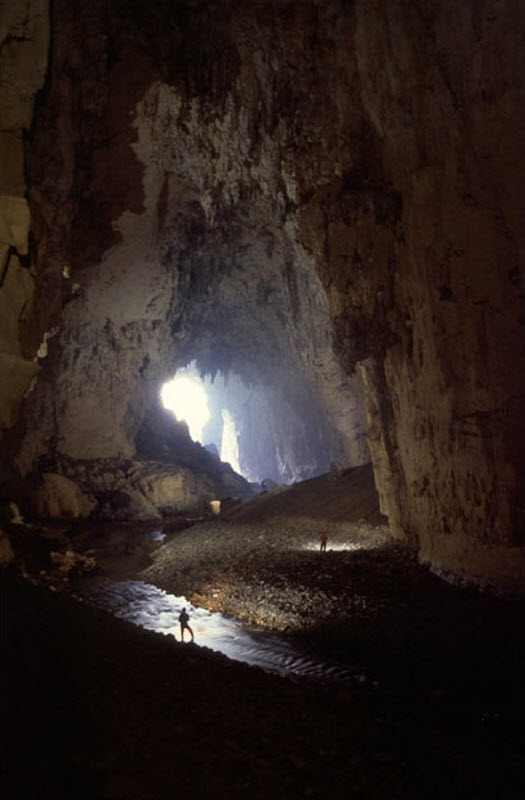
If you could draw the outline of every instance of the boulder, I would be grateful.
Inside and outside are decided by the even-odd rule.
[[[136,485],[148,502],[168,513],[184,510],[189,510],[208,502],[215,494],[212,482],[201,476],[195,475],[188,469],[170,467],[164,468],[157,464],[157,470],[142,477],[136,481]]]
[[[35,514],[41,518],[69,518],[88,517],[96,506],[96,502],[79,488],[77,484],[65,476],[53,473],[44,473],[40,483],[33,496],[33,503]]]
[[[3,569],[10,565],[15,560],[15,555],[9,538],[7,534],[2,530],[0,530],[0,567]]]

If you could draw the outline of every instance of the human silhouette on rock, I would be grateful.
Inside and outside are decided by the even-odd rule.
[[[327,537],[326,533],[322,532],[319,537],[320,543],[320,552],[325,552],[326,550]]]
[[[185,608],[183,608],[179,616],[180,627],[181,633],[181,641],[184,641],[184,631],[188,630],[191,636],[191,641],[194,642],[194,635],[192,629],[189,624],[189,617],[187,613]]]

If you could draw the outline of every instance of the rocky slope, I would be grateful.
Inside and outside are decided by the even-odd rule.
[[[367,598],[367,589],[357,576],[366,563],[367,575],[375,559],[383,565],[398,558],[389,531],[387,521],[379,512],[378,499],[370,466],[363,466],[335,480],[330,474],[290,487],[282,487],[245,502],[227,506],[218,519],[200,523],[178,533],[163,547],[152,554],[153,563],[140,574],[142,578],[177,596],[186,596],[196,605],[219,611],[262,627],[301,634],[326,620],[348,619],[357,610],[362,613],[368,605],[370,613],[377,612],[376,599]],[[327,554],[319,554],[319,534],[324,531],[328,535]]]

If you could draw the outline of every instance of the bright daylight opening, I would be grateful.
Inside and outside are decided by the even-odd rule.
[[[164,384],[161,390],[161,400],[165,408],[172,411],[179,421],[185,421],[188,425],[191,437],[194,441],[201,442],[203,430],[210,417],[207,395],[201,383],[198,379],[185,375],[176,375],[172,380]]]
[[[240,474],[239,456],[237,436],[233,417],[227,409],[222,409],[223,426],[221,446],[221,460],[230,464],[235,471]]]

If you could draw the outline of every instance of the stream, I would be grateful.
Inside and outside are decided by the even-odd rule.
[[[182,608],[186,608],[195,637],[195,645],[206,647],[221,653],[229,658],[293,680],[308,680],[320,683],[338,682],[366,684],[368,679],[357,667],[323,658],[309,649],[306,644],[290,637],[258,629],[216,612],[193,606],[186,598],[171,595],[153,585],[134,580],[114,581],[107,578],[90,578],[82,581],[75,591],[75,598],[108,611],[145,629],[172,636],[180,642],[180,627],[178,618]],[[184,640],[189,643],[189,634]]]

